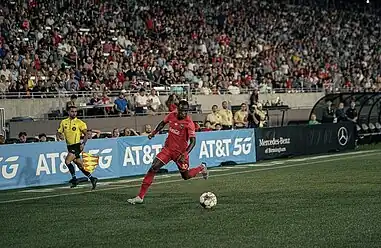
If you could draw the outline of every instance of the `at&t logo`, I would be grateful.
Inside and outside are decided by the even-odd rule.
[[[14,156],[4,159],[4,157],[0,157],[1,173],[3,178],[7,179],[11,179],[15,177],[17,173],[19,165],[17,162],[17,161],[19,158],[19,156]]]

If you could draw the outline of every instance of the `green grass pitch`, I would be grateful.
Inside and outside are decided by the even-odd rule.
[[[306,248],[319,247],[381,247],[381,151],[371,150],[352,153],[301,159],[291,159],[260,163],[255,166],[221,167],[211,171],[211,177],[207,180],[198,180],[182,181],[177,173],[159,177],[148,193],[143,205],[131,206],[125,201],[137,193],[140,180],[125,179],[102,182],[96,191],[90,192],[90,184],[74,189],[69,189],[66,185],[50,188],[14,190],[0,192],[0,248],[83,247],[116,247],[183,248],[278,247]],[[198,202],[200,194],[206,191],[212,191],[218,196],[218,203],[215,209],[210,210],[202,209]]]

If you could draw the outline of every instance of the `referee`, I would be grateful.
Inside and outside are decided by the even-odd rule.
[[[88,171],[84,170],[83,166],[83,162],[80,155],[83,150],[88,138],[87,129],[86,123],[81,120],[77,118],[77,108],[74,106],[69,106],[68,111],[69,117],[61,121],[60,125],[57,131],[57,140],[66,140],[68,152],[65,163],[69,170],[71,174],[72,178],[69,182],[72,188],[76,187],[78,185],[78,181],[75,174],[75,169],[71,162],[74,162],[77,166],[90,180],[92,184],[92,189],[95,189],[97,184],[98,179],[92,176]],[[81,134],[84,134],[84,138],[82,143],[80,142]]]

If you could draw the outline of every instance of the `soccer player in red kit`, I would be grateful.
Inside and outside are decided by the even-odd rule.
[[[171,112],[160,122],[156,128],[148,137],[150,139],[152,138],[165,127],[166,124],[169,124],[169,132],[163,148],[157,155],[153,162],[151,167],[148,171],[143,180],[138,196],[127,200],[132,204],[138,204],[142,203],[145,195],[153,181],[155,174],[171,160],[175,162],[183,179],[186,180],[191,179],[201,173],[204,179],[208,179],[208,171],[205,163],[203,163],[197,167],[189,169],[189,155],[196,143],[195,127],[191,117],[187,115],[189,105],[187,101],[181,100],[178,105],[177,112]]]

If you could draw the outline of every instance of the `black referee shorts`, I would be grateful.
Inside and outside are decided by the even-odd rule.
[[[70,153],[74,154],[77,159],[80,158],[81,150],[80,145],[81,147],[81,143],[77,143],[77,144],[68,145],[67,148],[69,153]]]

